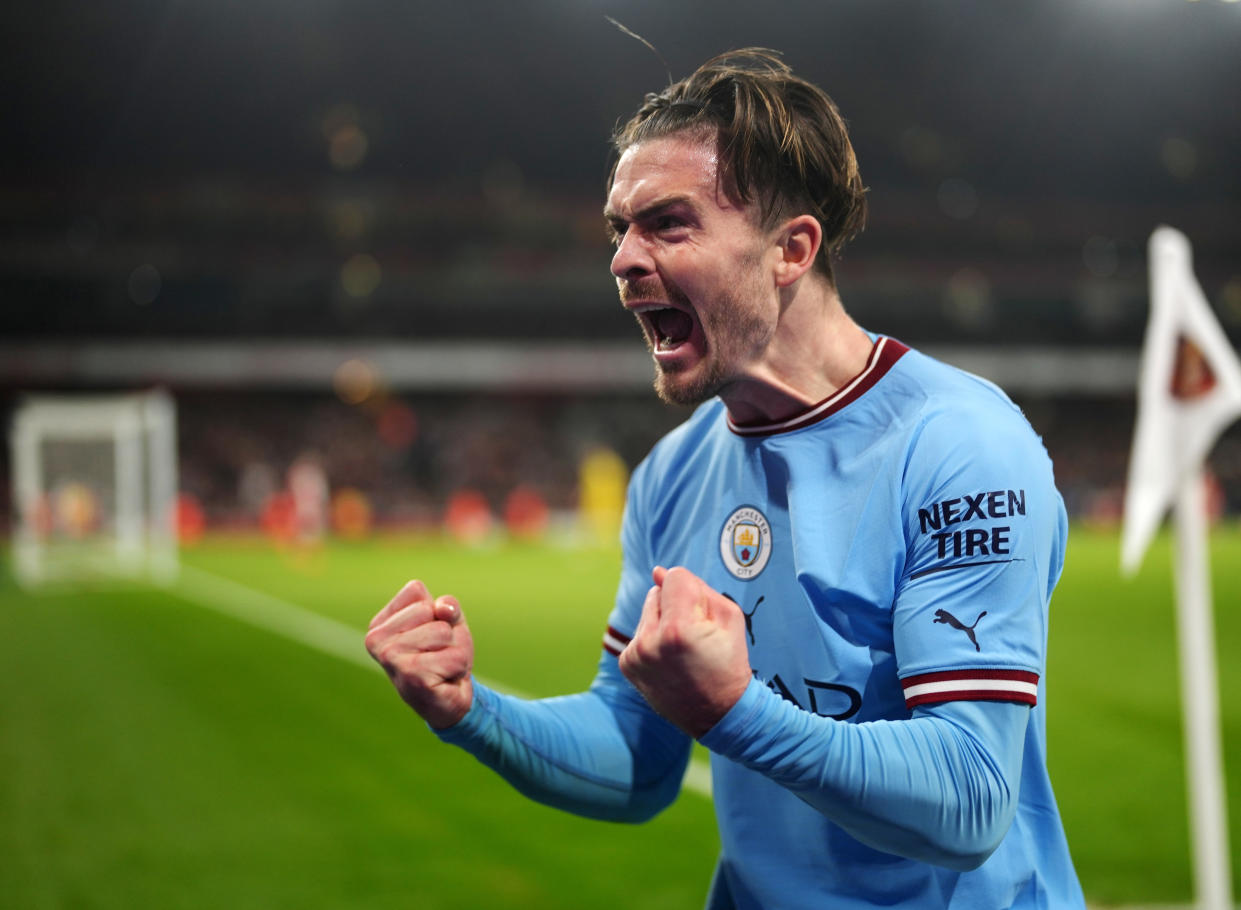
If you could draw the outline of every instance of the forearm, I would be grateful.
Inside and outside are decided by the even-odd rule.
[[[920,712],[910,720],[851,724],[819,717],[784,701],[760,683],[753,682],[737,705],[701,741],[709,748],[780,783],[859,840],[881,850],[953,868],[975,868],[993,851],[1007,830],[1015,812],[1022,743],[1028,710],[1022,706],[963,702],[944,707],[938,714]],[[970,733],[958,719],[968,721]]]
[[[645,821],[667,806],[677,795],[689,753],[689,740],[642,705],[595,686],[591,692],[533,701],[502,695],[474,682],[474,701],[466,717],[453,727],[435,732],[442,740],[461,747],[498,773],[523,794],[545,804],[591,818],[630,822]]]

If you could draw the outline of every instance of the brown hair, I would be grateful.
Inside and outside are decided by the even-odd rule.
[[[867,207],[864,188],[845,123],[833,101],[822,89],[792,73],[776,52],[761,48],[745,48],[713,57],[689,76],[657,93],[650,93],[633,117],[615,131],[611,141],[618,156],[633,144],[685,131],[716,135],[721,168],[742,203],[758,199],[763,223],[768,227],[789,214],[810,213],[821,225],[825,237],[815,266],[832,280],[831,257],[864,228]]]

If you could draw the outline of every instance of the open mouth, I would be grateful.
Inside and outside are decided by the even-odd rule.
[[[676,308],[666,307],[646,311],[643,315],[650,327],[656,350],[669,351],[674,350],[688,340],[693,330],[693,319],[689,314]]]

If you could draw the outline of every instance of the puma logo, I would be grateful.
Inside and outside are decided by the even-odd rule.
[[[946,624],[954,628],[965,632],[969,639],[975,646],[976,652],[981,650],[975,635],[974,629],[983,616],[987,615],[987,611],[982,611],[971,625],[967,626],[946,610],[937,609],[933,622]]]
[[[756,644],[752,626],[753,617],[759,606],[766,597],[760,596],[755,603],[753,608],[748,613],[742,610],[743,615],[745,620],[746,630],[750,640],[751,645]]]
[[[756,642],[753,630],[753,617],[759,606],[766,597],[761,595],[748,613],[743,608],[741,611],[745,620],[746,631],[751,645],[755,645]],[[737,604],[737,602],[731,595],[722,592],[723,596]]]

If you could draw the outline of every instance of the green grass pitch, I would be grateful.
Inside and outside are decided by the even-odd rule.
[[[0,568],[0,905],[18,908],[462,908],[700,907],[718,844],[709,801],[690,791],[654,822],[634,827],[583,820],[529,803],[468,757],[439,744],[402,705],[383,675],[197,605],[190,575],[179,594],[127,585],[24,594]],[[1098,904],[1188,902],[1191,889],[1168,540],[1158,540],[1136,580],[1118,578],[1116,535],[1077,527],[1052,614],[1048,683],[1050,764],[1076,863],[1089,898]],[[577,690],[590,682],[619,564],[618,552],[509,544],[468,550],[426,539],[385,539],[363,544],[332,544],[316,553],[282,552],[257,541],[211,539],[185,552],[184,562],[356,627],[358,655],[366,621],[408,577],[424,577],[435,591],[459,594],[476,637],[479,674],[538,696]],[[1241,530],[1216,531],[1213,561],[1224,741],[1235,821],[1241,795],[1241,634]],[[1241,827],[1233,821],[1233,869],[1241,868]]]

